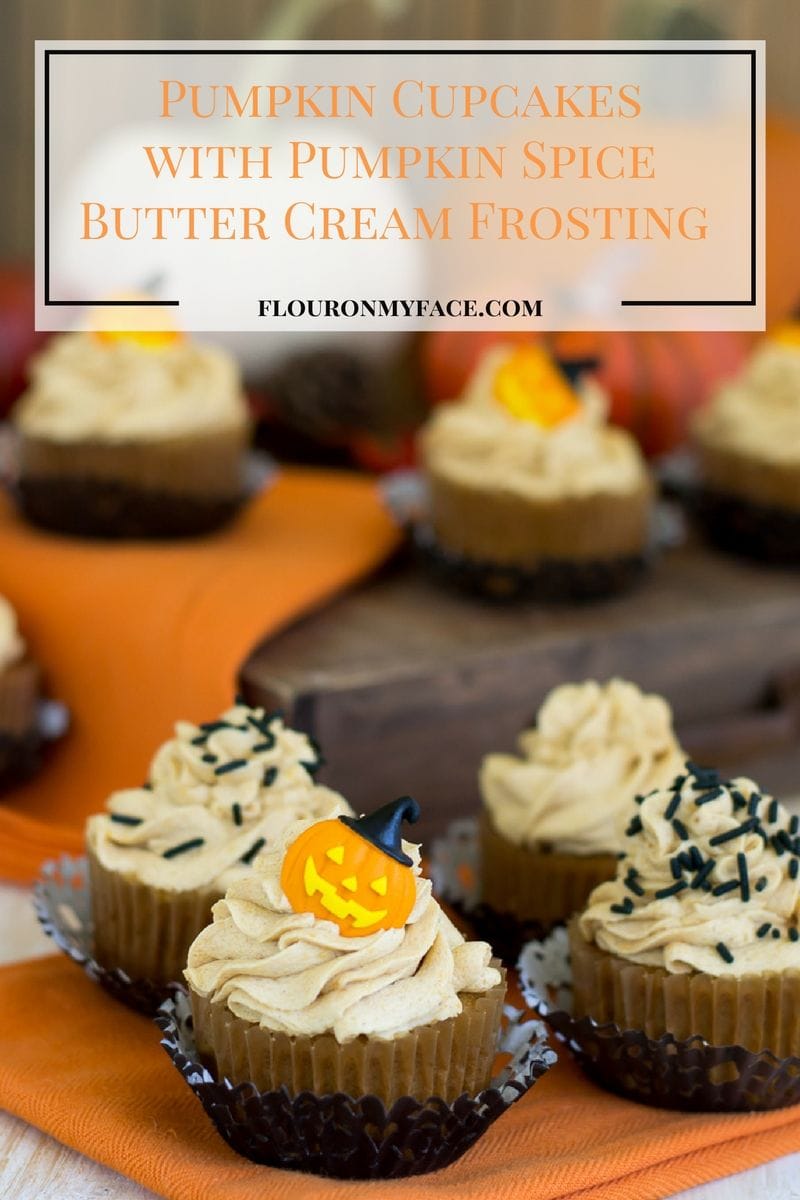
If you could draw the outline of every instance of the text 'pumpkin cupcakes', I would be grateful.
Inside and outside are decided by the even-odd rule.
[[[624,847],[625,816],[634,797],[673,781],[685,758],[674,735],[670,707],[661,696],[645,694],[634,684],[616,678],[603,685],[593,681],[559,686],[548,695],[538,712],[536,725],[519,737],[520,755],[489,754],[480,768],[480,786],[484,805],[481,826],[481,902],[503,918],[546,927],[581,909],[594,886],[614,876],[617,857]]]
[[[38,724],[38,705],[40,694],[40,673],[38,667],[29,654],[19,629],[16,614],[11,604],[0,594],[0,788],[26,776],[35,768],[39,741]]]
[[[174,736],[156,751],[145,786],[114,793],[107,802],[107,812],[88,818],[87,831],[95,955],[103,967],[121,969],[131,978],[162,984],[181,979],[190,943],[209,920],[212,905],[221,898],[229,884],[251,873],[253,860],[263,848],[274,845],[288,825],[301,818],[320,819],[351,811],[340,795],[314,783],[313,774],[319,755],[305,735],[285,727],[280,717],[238,703],[216,720],[200,725],[178,721]]]
[[[223,350],[191,341],[179,334],[90,332],[60,334],[32,361],[30,386],[12,413],[20,444],[18,492],[23,513],[37,524],[62,533],[113,538],[168,537],[201,534],[231,519],[243,499],[243,460],[250,438],[250,420],[236,364]]]
[[[430,520],[439,548],[456,563],[483,565],[538,581],[544,594],[581,596],[611,592],[629,582],[644,559],[650,533],[653,486],[640,449],[628,432],[607,425],[603,391],[592,380],[584,380],[574,389],[540,346],[530,345],[487,352],[462,400],[441,406],[422,431],[420,445],[430,490]]]
[[[800,564],[800,322],[780,328],[760,346],[740,376],[724,385],[694,420],[693,431],[701,469],[701,490],[693,502],[702,526],[713,541],[730,552],[776,562]]]
[[[554,1060],[535,1021],[506,1032],[499,1046],[513,1058],[496,1079],[491,1079],[503,1014],[505,976],[485,943],[465,942],[433,898],[429,881],[421,878],[419,848],[401,840],[401,822],[418,818],[417,804],[407,796],[364,818],[341,817],[287,828],[279,845],[260,854],[250,877],[233,883],[190,949],[186,973],[193,1015],[193,1033],[181,1017],[178,998],[166,1003],[159,1018],[168,1050],[223,1135],[236,1150],[260,1162],[343,1177],[392,1177],[430,1171],[455,1160]]]

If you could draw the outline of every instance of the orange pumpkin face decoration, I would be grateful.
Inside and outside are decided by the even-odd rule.
[[[403,927],[417,900],[412,860],[401,849],[401,826],[403,821],[415,822],[419,816],[419,807],[411,797],[403,797],[364,817],[354,818],[345,816],[312,824],[287,848],[281,872],[281,885],[295,913],[308,912],[320,919],[334,922],[342,935],[350,937],[366,936],[381,930]]]

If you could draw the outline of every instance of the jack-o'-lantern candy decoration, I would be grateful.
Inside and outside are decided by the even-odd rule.
[[[184,340],[184,333],[174,325],[169,309],[155,303],[146,294],[120,293],[109,298],[114,300],[116,306],[90,313],[87,324],[89,329],[100,342],[110,344],[121,342],[131,343],[144,350],[160,351]]]
[[[552,428],[575,416],[580,408],[580,402],[563,372],[542,347],[534,344],[525,344],[514,349],[496,371],[493,382],[494,398],[517,419],[532,422],[546,429]]]
[[[281,873],[281,886],[295,912],[308,912],[320,919],[334,922],[343,936],[351,937],[366,936],[381,930],[403,927],[417,900],[412,860],[401,849],[401,826],[404,821],[415,822],[419,816],[419,807],[411,797],[403,797],[386,805],[369,815],[356,818],[345,816],[316,823],[305,829],[286,851]]]

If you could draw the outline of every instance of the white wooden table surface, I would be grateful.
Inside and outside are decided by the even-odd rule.
[[[0,1111],[0,1197],[10,1200],[154,1200],[154,1193],[64,1146],[20,1120]],[[800,1157],[799,1153],[710,1184],[680,1194],[688,1200],[800,1200]],[[0,961],[6,962],[52,953],[52,944],[41,932],[34,916],[28,890],[0,884]],[[635,1200],[626,1190],[620,1190],[620,1200]]]

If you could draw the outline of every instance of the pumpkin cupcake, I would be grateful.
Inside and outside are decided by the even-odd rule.
[[[342,1092],[351,1097],[377,1096],[387,1108],[402,1097],[453,1099],[482,1092],[490,1080],[505,991],[503,974],[491,962],[491,948],[484,943],[464,941],[432,896],[430,881],[421,878],[419,848],[400,840],[401,822],[418,819],[417,803],[406,796],[361,819],[344,816],[314,824],[299,823],[286,830],[278,844],[262,852],[249,876],[231,884],[224,899],[214,906],[213,921],[195,940],[189,952],[187,972],[198,1052],[216,1076],[234,1083],[253,1082],[261,1092],[284,1088],[291,1097],[307,1091],[319,1096]]]
[[[641,1031],[654,1040],[670,1033],[677,1040],[700,1037],[715,1046],[740,1046],[757,1054],[766,1050],[779,1059],[800,1056],[800,841],[798,819],[746,777],[724,782],[716,772],[690,767],[668,788],[654,792],[633,809],[615,879],[599,886],[569,930],[573,981],[573,1015]]]
[[[174,736],[156,751],[145,786],[114,793],[107,802],[107,811],[88,818],[87,833],[95,957],[105,969],[122,969],[130,979],[164,985],[181,977],[190,943],[209,920],[211,909],[229,885],[251,873],[253,861],[262,849],[274,845],[287,825],[303,818],[316,820],[351,811],[340,795],[314,783],[313,773],[320,761],[308,737],[285,726],[280,717],[238,702],[217,720],[199,725],[178,721]]]
[[[19,629],[15,611],[7,599],[0,595],[0,787],[10,784],[30,773],[36,767],[39,738],[37,717],[40,694],[40,673],[38,667],[29,654]]]
[[[509,915],[535,929],[567,918],[582,907],[593,887],[614,875],[617,856],[625,848],[624,819],[633,798],[673,781],[685,759],[674,734],[670,707],[662,697],[643,693],[635,684],[615,678],[603,685],[593,681],[559,686],[548,695],[539,711],[535,726],[519,737],[520,755],[489,754],[479,770],[483,807],[481,826],[481,901],[496,913]]]
[[[191,341],[177,333],[84,332],[59,335],[32,361],[30,385],[11,415],[19,436],[19,499],[23,513],[34,523],[55,531],[91,537],[126,538],[175,537],[205,533],[232,518],[243,497],[243,460],[250,438],[250,423],[236,363],[222,350]]]
[[[723,385],[694,421],[693,433],[701,470],[701,489],[695,503],[699,521],[711,540],[727,551],[769,561],[800,564],[800,323],[782,327],[762,343],[740,377]]]
[[[461,401],[441,406],[422,431],[420,445],[430,491],[430,520],[441,552],[466,563],[479,564],[555,581],[553,589],[579,593],[607,581],[611,591],[616,580],[628,579],[628,567],[642,563],[649,539],[653,486],[641,452],[629,433],[607,425],[605,395],[595,381],[585,378],[575,389],[540,346],[528,345],[487,352]]]

